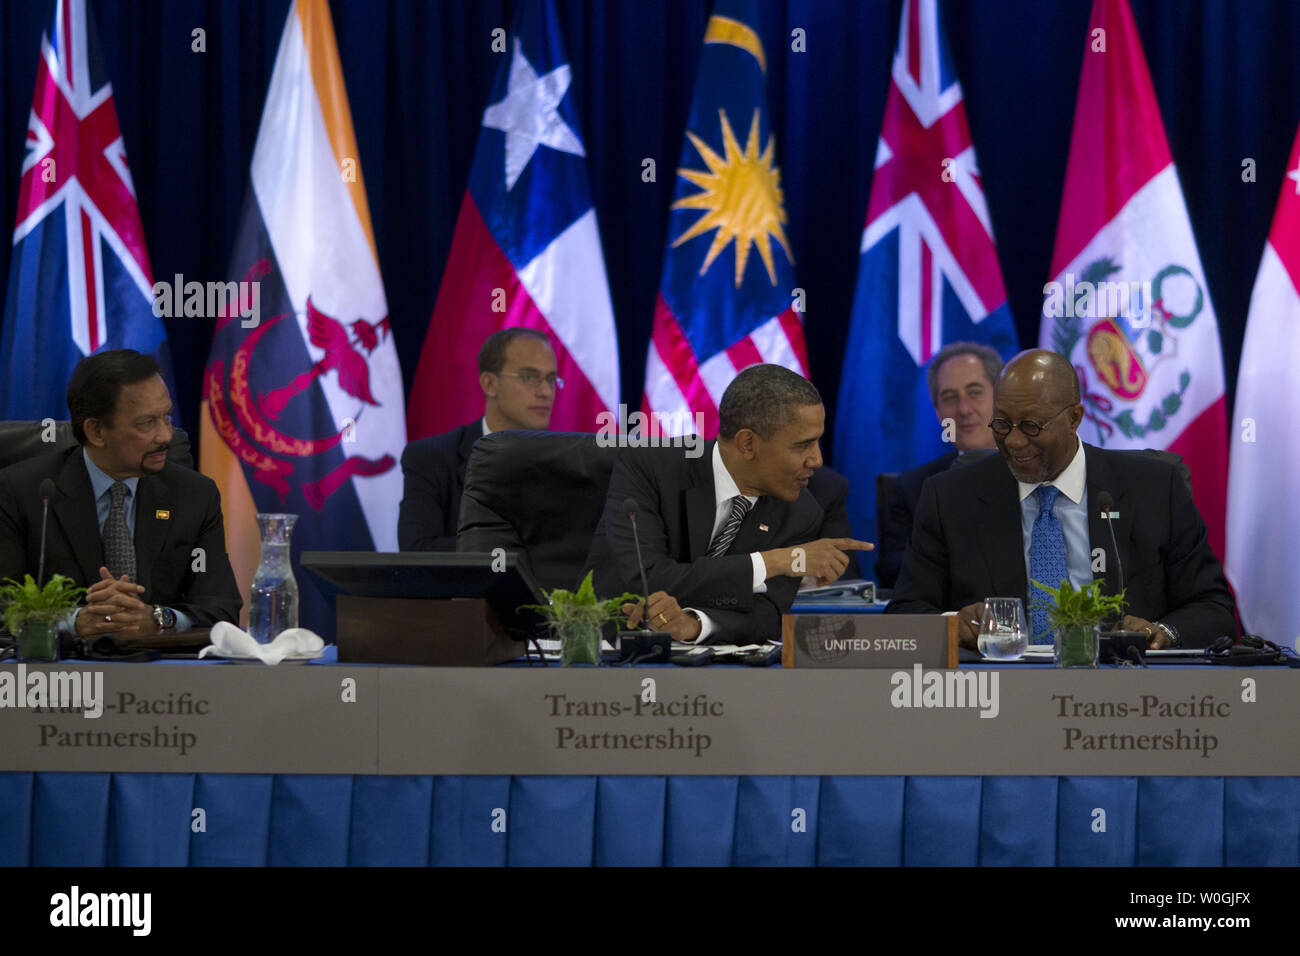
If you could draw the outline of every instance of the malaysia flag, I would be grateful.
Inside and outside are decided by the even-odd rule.
[[[0,394],[0,419],[67,418],[66,387],[74,365],[98,349],[132,348],[158,358],[174,397],[164,323],[154,313],[151,268],[123,140],[93,18],[86,0],[57,0],[52,32],[43,36],[32,108],[29,116],[0,349],[4,365]]]
[[[488,335],[505,327],[524,326],[547,333],[556,351],[558,375],[566,384],[555,396],[550,427],[563,430],[596,431],[598,414],[619,404],[619,381],[616,331],[574,97],[568,94],[573,79],[551,0],[526,2],[509,37],[483,123],[433,315],[424,342],[408,406],[408,433],[412,440],[444,432],[483,415],[483,397],[478,383],[477,352]]]
[[[1295,375],[1295,363],[1300,354],[1300,135],[1298,131],[1252,294],[1237,384],[1230,461],[1226,569],[1235,590],[1244,628],[1280,644],[1300,647],[1300,604],[1295,599],[1296,570],[1300,565],[1300,498],[1293,491],[1300,466],[1300,437],[1294,423],[1295,409],[1300,406],[1300,382]]]
[[[708,22],[670,216],[668,242],[647,361],[642,411],[655,413],[665,435],[692,431],[693,415],[700,415],[704,437],[716,436],[720,397],[738,372],[755,363],[775,363],[808,376],[808,362],[802,327],[803,300],[796,286],[792,254],[785,232],[787,219],[766,99],[766,63],[754,0],[719,0]]]
[[[1095,0],[1089,21],[1061,209],[1039,337],[1040,346],[1069,356],[1080,378],[1086,416],[1078,432],[1085,441],[1104,447],[1166,449],[1180,455],[1191,470],[1193,494],[1215,553],[1223,556],[1227,463],[1225,387],[1218,325],[1136,26],[1127,0]]]
[[[837,405],[834,453],[836,465],[853,483],[847,506],[855,537],[876,540],[875,474],[910,469],[949,451],[927,386],[926,364],[947,342],[972,341],[993,346],[1005,359],[1019,350],[960,86],[953,66],[935,0],[905,0],[870,193],[851,324]]]
[[[403,483],[397,461],[405,444],[403,384],[389,319],[348,101],[327,0],[295,0],[289,11],[274,66],[251,163],[247,193],[229,275],[241,283],[238,306],[218,317],[203,383],[200,468],[221,487],[230,560],[245,596],[259,561],[260,536],[255,517],[258,511],[299,515],[292,537],[294,557],[304,550],[397,551],[396,521]],[[301,624],[328,636],[334,609],[312,583],[299,574]]]

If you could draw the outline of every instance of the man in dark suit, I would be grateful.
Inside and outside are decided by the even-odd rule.
[[[629,498],[637,505],[637,525],[650,595],[646,614],[648,626],[684,641],[747,642],[780,639],[780,618],[791,606],[801,576],[811,573],[821,584],[837,579],[847,566],[846,550],[869,550],[872,545],[846,538],[816,539],[824,515],[806,487],[822,461],[818,443],[824,428],[824,411],[818,391],[800,375],[776,365],[755,365],[742,371],[725,391],[719,406],[719,437],[697,458],[688,458],[681,447],[622,448],[611,475],[605,511],[596,530],[586,565],[594,570],[595,590],[602,597],[641,590],[637,556],[625,503]],[[632,614],[633,623],[640,618],[639,606]]]
[[[399,511],[398,530],[399,548],[404,551],[454,551],[467,463],[476,440],[490,432],[508,429],[547,430],[556,394],[564,383],[557,375],[556,356],[546,335],[534,329],[514,327],[494,332],[485,341],[478,354],[479,382],[485,396],[485,417],[445,433],[408,443],[401,460],[404,477],[404,494]]]
[[[42,519],[41,482],[48,478],[54,482],[46,539],[45,579],[58,572],[89,590],[72,623],[79,636],[131,635],[237,621],[242,602],[227,555],[219,492],[211,479],[167,460],[172,402],[157,363],[147,355],[126,349],[98,352],[78,363],[67,388],[71,425],[80,446],[26,460],[0,471],[0,578],[40,577],[39,554]]]
[[[886,521],[878,531],[876,577],[881,587],[894,588],[911,534],[922,486],[927,479],[952,467],[959,455],[972,451],[993,450],[995,445],[988,423],[992,416],[994,384],[1002,367],[1002,357],[989,346],[972,342],[954,342],[944,347],[932,359],[927,369],[927,381],[934,409],[946,442],[952,442],[953,449],[940,457],[897,475],[891,487]]]
[[[1204,646],[1234,630],[1233,601],[1220,563],[1208,546],[1206,527],[1193,503],[1189,486],[1173,464],[1128,452],[1103,450],[1081,442],[1076,433],[1083,416],[1078,379],[1067,358],[1048,350],[1029,350],[1009,361],[998,382],[992,426],[1000,454],[930,479],[924,486],[908,555],[887,612],[924,613],[958,610],[961,644],[975,649],[984,598],[997,595],[1049,600],[1030,580],[1056,586],[1067,577],[1076,588],[1098,577],[1105,579],[1104,593],[1119,593],[1119,576],[1109,530],[1097,507],[1103,490],[1114,499],[1112,520],[1124,571],[1126,613],[1120,622],[1125,629],[1145,632],[1151,648]],[[1031,629],[1041,638],[1046,620],[1030,608]]]

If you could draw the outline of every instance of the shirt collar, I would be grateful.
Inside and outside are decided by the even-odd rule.
[[[98,501],[112,486],[117,480],[107,474],[95,464],[89,455],[87,450],[83,446],[83,456],[94,494],[94,500]],[[132,496],[134,498],[139,480],[139,475],[122,479]]]
[[[485,436],[491,433],[488,427],[485,414],[481,421],[482,427],[482,436]]]
[[[719,444],[715,441],[712,456],[712,463],[715,491],[715,506],[731,500],[735,496],[742,494],[737,484],[724,463],[721,454]],[[757,496],[745,496],[752,506],[757,500]]]
[[[1077,450],[1069,465],[1052,481],[1035,484],[1029,484],[1017,481],[1020,501],[1033,494],[1040,485],[1051,485],[1057,487],[1072,503],[1079,504],[1082,500],[1086,485],[1086,467],[1083,443],[1076,434]]]

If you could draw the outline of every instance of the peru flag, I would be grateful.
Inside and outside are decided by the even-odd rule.
[[[1300,558],[1300,498],[1293,491],[1300,462],[1300,437],[1295,426],[1295,409],[1300,406],[1300,385],[1294,367],[1300,352],[1300,133],[1297,134],[1251,299],[1236,392],[1229,485],[1226,569],[1235,590],[1243,626],[1250,632],[1292,647],[1300,640],[1300,606],[1294,594]]]
[[[508,40],[481,131],[435,308],[422,350],[408,407],[408,432],[411,440],[444,432],[483,415],[476,356],[489,334],[506,327],[525,326],[547,333],[557,354],[558,374],[566,384],[556,395],[550,427],[561,430],[596,431],[598,414],[619,404],[619,381],[616,333],[574,97],[568,95],[572,77],[551,0],[526,2]]]
[[[643,410],[668,417],[664,433],[683,433],[695,413],[703,417],[705,438],[717,434],[719,400],[737,372],[754,363],[776,363],[808,376],[808,362],[802,327],[802,299],[797,297],[792,254],[785,234],[786,214],[766,100],[766,59],[754,0],[718,0],[707,26],[669,222],[668,242],[647,362]]]
[[[256,512],[287,512],[299,516],[292,537],[294,558],[304,550],[397,551],[396,522],[403,485],[398,460],[405,443],[403,389],[347,96],[327,0],[296,0],[290,8],[275,61],[250,166],[249,183],[228,277],[239,284],[239,308],[218,316],[203,382],[200,467],[221,489],[230,559],[246,600],[261,548]],[[332,600],[321,594],[308,576],[300,574],[300,622],[325,636],[332,635]]]
[[[1060,217],[1040,331],[1040,345],[1071,357],[1081,382],[1086,416],[1078,432],[1084,440],[1103,447],[1167,449],[1180,455],[1191,469],[1194,499],[1205,522],[1213,551],[1223,556],[1227,468],[1225,388],[1218,326],[1137,29],[1127,0],[1094,0],[1087,36]]]

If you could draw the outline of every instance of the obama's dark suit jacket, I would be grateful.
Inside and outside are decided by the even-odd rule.
[[[706,555],[716,514],[712,459],[714,442],[706,442],[699,458],[686,458],[681,448],[621,448],[611,475],[604,513],[597,527],[585,566],[593,570],[596,593],[603,598],[627,592],[640,593],[641,585],[632,530],[624,508],[625,499],[632,498],[638,506],[637,525],[650,593],[665,590],[683,607],[692,607],[708,614],[717,626],[710,642],[744,642],[781,639],[781,615],[789,611],[801,579],[785,575],[768,579],[766,593],[754,594],[751,552],[805,543],[817,538],[824,512],[805,488],[793,503],[761,495],[746,517],[727,554],[716,558]]]
[[[139,478],[136,491],[134,539],[137,569],[136,582],[146,588],[139,598],[147,604],[164,605],[187,615],[195,627],[208,627],[219,621],[237,622],[242,601],[227,555],[219,491],[212,479],[168,460],[161,472]],[[38,488],[45,477],[55,480],[56,493],[50,504],[46,549],[45,579],[58,572],[85,588],[100,580],[99,569],[105,560],[95,503],[81,445],[16,463],[0,472],[0,578],[38,577],[42,506]],[[194,548],[203,548],[201,570],[195,571]]]
[[[1125,573],[1126,613],[1175,626],[1186,647],[1205,647],[1222,635],[1235,633],[1233,601],[1220,563],[1208,545],[1206,527],[1193,502],[1189,486],[1174,464],[1139,454],[1101,449],[1084,443],[1090,548],[1102,548],[1106,555],[1103,592],[1111,595],[1119,591],[1118,571],[1109,533],[1096,503],[1103,490],[1114,498],[1114,531]],[[1028,588],[1017,483],[1000,454],[963,468],[938,474],[924,483],[910,545],[888,613],[926,613],[956,610],[991,596],[1026,596]]]

